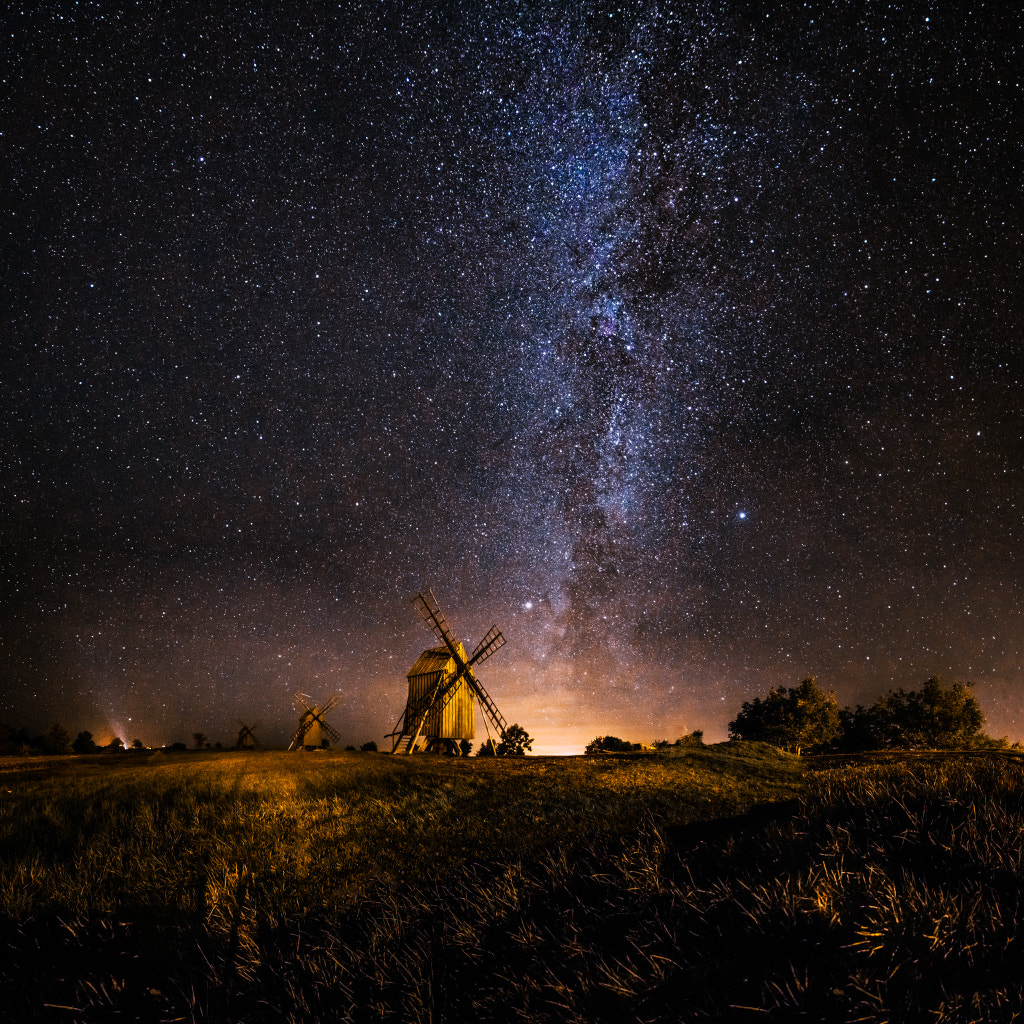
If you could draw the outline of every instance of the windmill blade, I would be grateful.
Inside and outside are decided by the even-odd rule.
[[[341,699],[341,693],[334,693],[322,706],[321,713],[325,714],[338,704]]]
[[[299,726],[293,734],[287,749],[290,750],[295,749],[301,742],[307,731],[307,722],[304,720]]]
[[[447,648],[461,669],[465,664],[464,658],[459,652],[457,643],[437,603],[431,590],[425,594],[421,592],[412,601],[427,625]]]
[[[309,697],[301,692],[297,692],[293,695],[296,702],[301,704],[307,711],[314,711],[314,705]]]
[[[492,625],[490,630],[480,642],[469,659],[467,665],[471,667],[484,661],[505,644],[506,640],[496,626]]]
[[[327,734],[332,741],[337,742],[340,736],[339,732],[332,727],[329,723],[325,722],[320,723],[322,731]]]
[[[470,684],[475,692],[485,713],[497,730],[499,737],[503,735],[507,727],[507,722],[474,674],[470,671],[469,676]]]
[[[250,732],[254,732],[262,727],[262,720],[258,720],[252,727]]]

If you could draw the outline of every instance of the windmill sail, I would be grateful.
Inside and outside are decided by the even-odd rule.
[[[300,715],[298,726],[293,735],[288,749],[318,749],[328,746],[330,741],[337,741],[340,735],[326,720],[324,716],[340,701],[340,694],[335,694],[320,707],[307,694],[295,693],[295,701],[304,708]]]
[[[431,591],[415,595],[413,602],[427,626],[442,644],[424,651],[408,673],[409,693],[406,707],[391,736],[394,740],[392,752],[411,753],[423,737],[425,749],[457,750],[459,741],[472,739],[476,700],[501,736],[506,726],[505,720],[475,675],[474,666],[486,660],[507,641],[493,625],[468,658],[464,647],[454,636]]]

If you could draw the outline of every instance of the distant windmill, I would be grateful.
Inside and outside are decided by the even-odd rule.
[[[239,730],[236,743],[236,749],[251,749],[260,746],[258,739],[255,733],[257,729],[261,728],[262,723],[257,721],[255,725],[251,727],[239,720],[240,729]]]
[[[464,645],[455,639],[431,591],[416,595],[413,602],[423,619],[443,644],[423,652],[408,673],[408,704],[390,736],[395,740],[391,753],[412,753],[423,738],[423,750],[459,752],[459,740],[471,740],[474,735],[474,706],[477,699],[500,739],[506,728],[505,720],[476,677],[473,669],[506,643],[505,639],[496,626],[492,627],[467,659]]]
[[[321,706],[316,705],[308,695],[296,692],[295,701],[303,707],[298,726],[287,749],[315,749],[327,746],[329,740],[338,741],[339,734],[323,717],[339,702],[341,694],[334,694]]]

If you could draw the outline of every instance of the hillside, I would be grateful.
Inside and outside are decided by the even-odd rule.
[[[0,911],[3,923],[0,980],[22,1019],[99,1020],[118,1014],[168,1020],[566,1020],[793,1019],[1003,1020],[1021,1002],[1019,936],[1024,779],[1019,761],[998,755],[815,766],[758,744],[723,744],[670,757],[649,755],[501,760],[274,753],[158,755],[0,763]]]

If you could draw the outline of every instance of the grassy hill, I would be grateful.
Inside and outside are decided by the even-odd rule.
[[[1024,774],[1019,760],[1003,755],[802,761],[763,745],[731,743],[701,749],[588,758],[458,759],[335,753],[199,753],[0,760],[0,1002],[24,1020],[579,1020],[1005,1020],[1022,1009]]]

